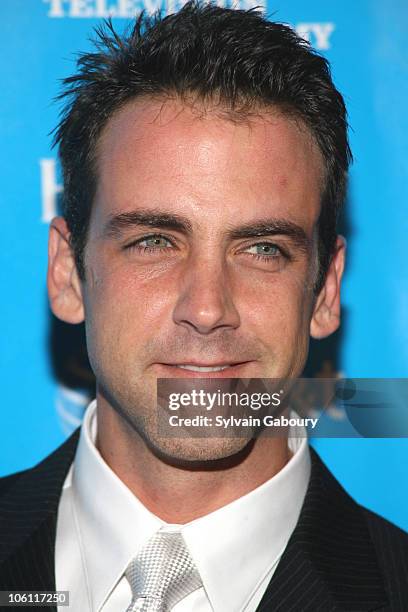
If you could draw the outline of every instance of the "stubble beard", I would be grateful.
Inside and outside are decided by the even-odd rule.
[[[248,431],[245,436],[234,437],[213,433],[205,428],[196,427],[194,437],[188,432],[180,427],[175,433],[168,424],[164,429],[159,430],[159,416],[161,411],[161,418],[166,419],[163,409],[158,406],[156,392],[148,389],[146,384],[143,388],[138,385],[124,394],[117,389],[109,392],[100,385],[99,391],[120,419],[121,430],[130,438],[141,440],[157,458],[167,463],[184,467],[205,467],[205,463],[215,468],[217,462],[245,454],[245,449],[252,444],[254,436]]]

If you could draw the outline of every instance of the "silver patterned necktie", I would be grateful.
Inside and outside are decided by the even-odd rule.
[[[167,612],[182,599],[202,585],[201,579],[181,534],[177,532],[165,532],[159,531],[153,536],[130,563],[125,573],[132,590],[132,602],[125,612]]]

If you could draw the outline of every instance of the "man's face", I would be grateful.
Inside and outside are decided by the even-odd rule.
[[[108,122],[99,143],[97,160],[98,187],[91,218],[85,257],[86,279],[82,286],[89,356],[97,379],[100,398],[120,413],[159,450],[186,458],[217,458],[238,451],[245,441],[219,441],[219,445],[189,448],[187,443],[158,440],[153,426],[157,378],[182,377],[293,377],[301,374],[307,355],[310,323],[316,303],[312,288],[317,275],[317,230],[323,176],[321,156],[308,131],[276,112],[236,123],[212,110],[198,112],[180,102],[143,99],[126,105]],[[196,372],[199,367],[218,368],[212,372]]]

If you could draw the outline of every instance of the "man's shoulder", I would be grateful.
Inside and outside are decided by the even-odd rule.
[[[37,509],[49,507],[59,498],[66,475],[74,458],[79,436],[79,428],[62,444],[48,456],[35,466],[0,478],[0,515],[10,521],[17,520],[17,515],[20,511],[24,513],[32,513]]]
[[[78,441],[80,428],[79,428],[58,447],[38,463],[32,467],[7,475],[0,477],[0,498],[7,494],[21,481],[25,482],[31,478],[35,479],[48,476],[52,480],[57,476],[67,471],[74,457]]]
[[[408,533],[391,522],[374,512],[360,505],[361,511],[365,519],[368,529],[375,551],[378,565],[380,567],[387,592],[390,599],[392,610],[406,610],[408,605]]]
[[[360,580],[363,573],[362,565],[365,565],[365,578],[367,585],[371,579],[373,589],[374,585],[373,575],[377,574],[378,579],[382,579],[392,610],[408,610],[408,533],[383,517],[360,504],[351,497],[319,458],[317,458],[319,476],[324,473],[323,479],[326,484],[321,488],[330,499],[325,510],[331,512],[332,520],[326,520],[332,526],[333,538],[336,542],[336,555],[344,555],[345,565],[355,569],[360,562],[359,574]]]
[[[316,451],[310,447],[312,466],[310,480],[298,522],[286,548],[270,586],[265,594],[262,610],[281,609],[281,598],[285,597],[285,607],[298,606],[292,609],[314,610],[307,597],[300,594],[296,600],[288,592],[292,590],[297,593],[298,582],[308,583],[314,594],[318,593],[321,603],[319,610],[344,610],[405,612],[408,608],[408,534],[388,521],[360,505],[345,490],[321,459]]]
[[[359,504],[359,506],[364,516],[373,539],[381,542],[386,547],[387,545],[397,541],[402,542],[403,548],[408,551],[408,532],[399,527],[395,524],[373,511]]]
[[[30,470],[25,470],[23,471],[17,472],[6,476],[0,477],[0,497],[7,493],[8,490],[16,483],[20,476],[24,474]]]
[[[363,506],[359,506],[362,512],[369,530],[370,535],[375,547],[378,559],[384,571],[390,572],[391,568],[396,565],[402,570],[404,570],[406,584],[408,584],[408,533],[393,523],[376,513]]]
[[[55,451],[34,467],[2,478],[0,482],[0,590],[55,590],[53,563],[58,506],[64,481],[75,454],[78,438],[78,430]]]
[[[370,537],[380,548],[385,549],[398,543],[401,548],[401,552],[408,553],[408,532],[404,530],[382,516],[361,504],[352,497],[344,488],[320,457],[315,449],[311,448],[312,460],[312,476],[318,474],[319,487],[326,497],[328,502],[328,507],[338,519],[344,515],[344,508],[351,510],[347,515],[348,519],[354,518],[360,522],[362,520],[367,527]]]

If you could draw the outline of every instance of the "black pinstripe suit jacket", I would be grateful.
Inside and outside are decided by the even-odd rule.
[[[311,448],[312,462],[311,478],[299,520],[273,577],[258,608],[258,612],[314,612],[367,611],[408,612],[408,534],[354,502],[326,468],[315,451]],[[54,558],[57,510],[63,482],[74,456],[78,439],[78,430],[60,448],[34,468],[0,480],[0,590],[55,590]],[[56,612],[55,608],[36,608],[30,609]]]

